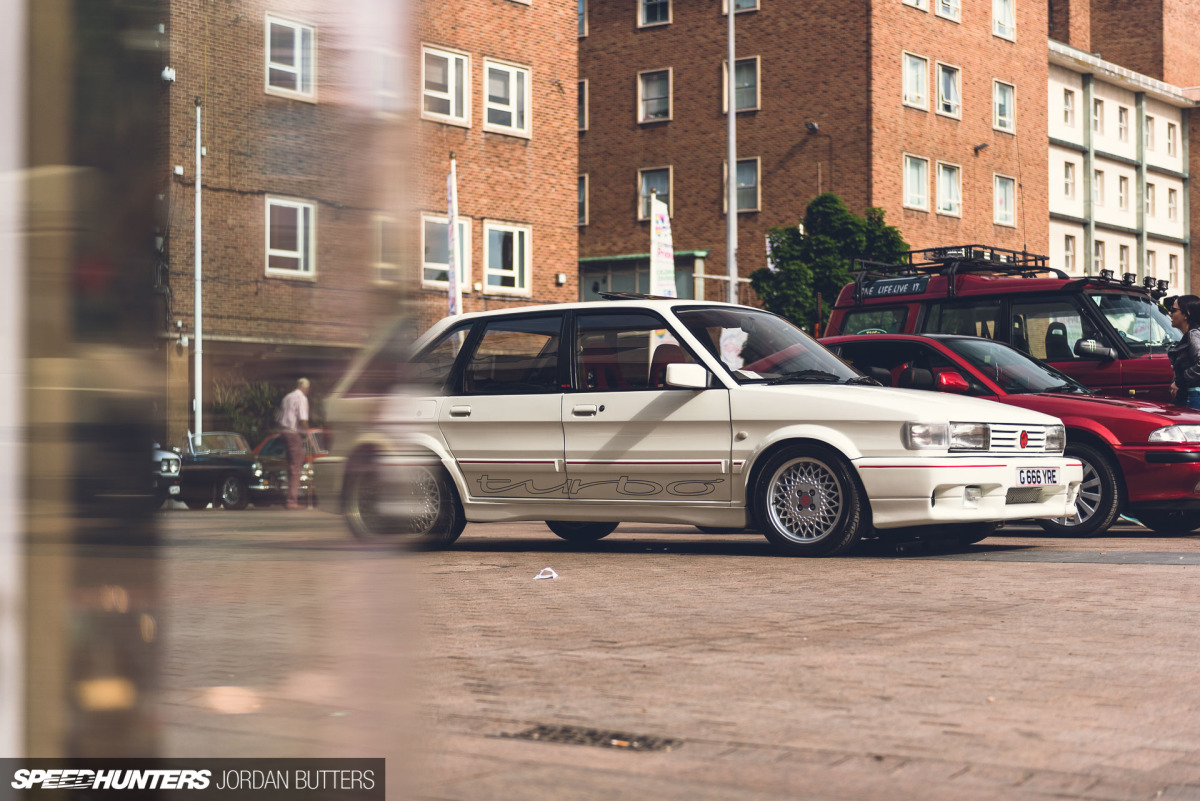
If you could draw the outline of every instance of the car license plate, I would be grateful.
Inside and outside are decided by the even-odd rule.
[[[1058,468],[1017,468],[1017,486],[1048,486],[1058,484]]]
[[[169,487],[168,491],[170,495],[178,495],[180,492],[180,485],[173,485]]]

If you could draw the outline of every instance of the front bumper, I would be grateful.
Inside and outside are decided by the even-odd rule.
[[[1150,505],[1163,508],[1195,508],[1200,505],[1200,443],[1118,446],[1114,449],[1125,483],[1128,500],[1131,505]]]
[[[1074,516],[1076,498],[1082,478],[1081,462],[1063,457],[1014,458],[967,457],[937,457],[863,458],[853,462],[870,501],[874,527],[883,529],[935,524],[1002,521],[1036,518],[1056,518]],[[1057,468],[1058,483],[1047,486],[1019,486],[1017,478],[1019,468]]]

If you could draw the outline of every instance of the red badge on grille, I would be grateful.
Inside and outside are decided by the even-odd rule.
[[[1024,449],[1028,446],[1029,442],[1029,437],[1027,431],[1021,431],[1019,441],[1020,447]]]

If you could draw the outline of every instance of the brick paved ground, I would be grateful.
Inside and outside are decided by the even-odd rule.
[[[1093,540],[1047,539],[1013,528],[970,548],[897,555],[878,548],[836,560],[775,558],[757,535],[704,536],[687,527],[627,525],[587,550],[574,550],[538,524],[470,526],[453,551],[407,555],[349,541],[337,520],[321,513],[245,512],[165,512],[164,741],[169,755],[387,756],[390,796],[430,799],[930,799],[1200,799],[1200,692],[1197,687],[1200,537],[1161,538],[1127,525],[1115,537]],[[683,741],[668,753],[552,744],[504,737],[540,724],[579,726]],[[547,565],[560,574],[554,581],[532,579]]]

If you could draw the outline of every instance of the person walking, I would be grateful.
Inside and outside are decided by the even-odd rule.
[[[1171,397],[1176,404],[1200,410],[1200,298],[1194,295],[1182,295],[1169,300],[1168,310],[1172,326],[1181,331],[1183,335],[1180,341],[1166,350],[1175,376],[1169,390]]]
[[[309,410],[307,395],[310,385],[308,378],[298,378],[295,390],[285,396],[282,402],[279,421],[288,456],[288,493],[285,508],[291,510],[303,508],[298,501],[301,471],[305,460],[305,449],[303,437],[308,428]]]

